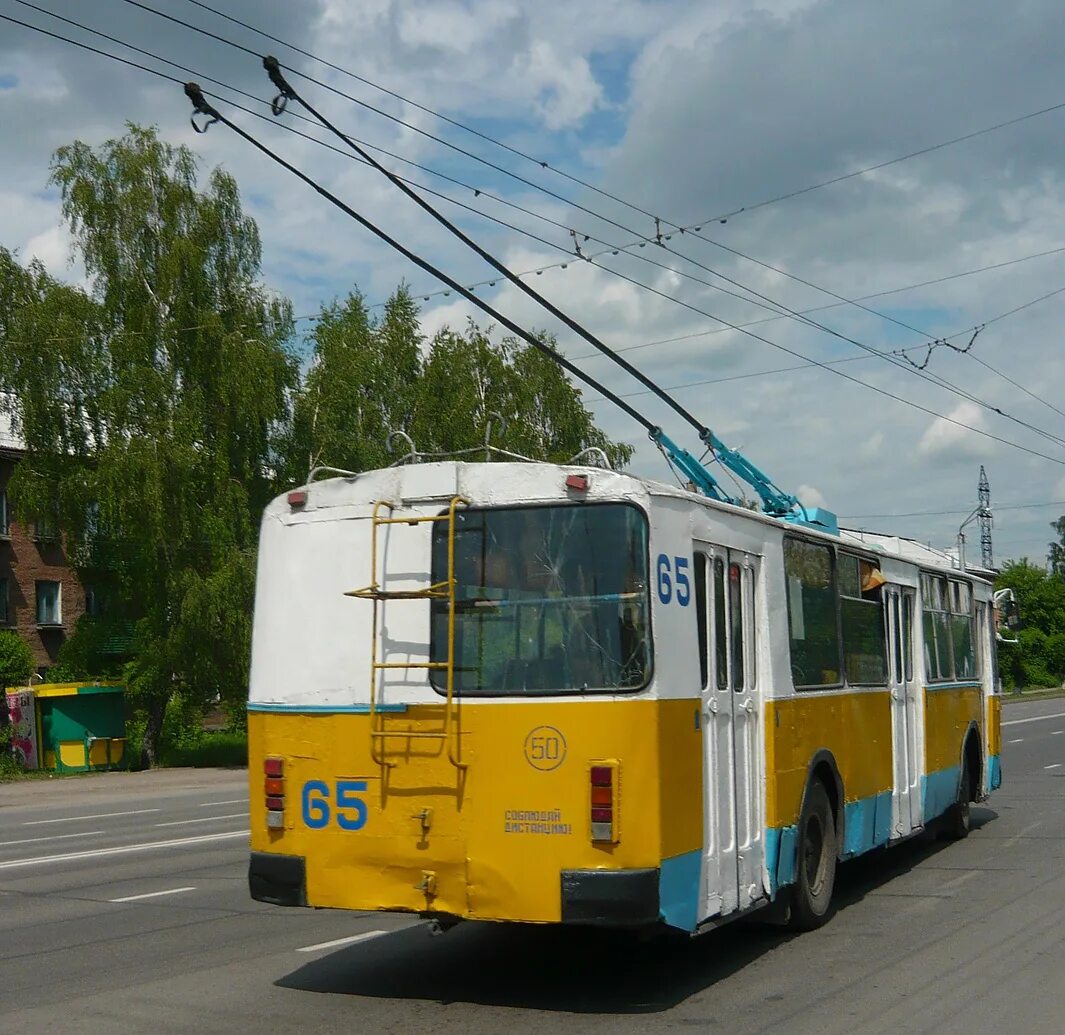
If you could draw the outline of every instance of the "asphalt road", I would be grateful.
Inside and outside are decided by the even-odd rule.
[[[169,771],[0,786],[0,1032],[203,1032],[630,1031],[695,1030],[739,1032],[1061,1032],[1065,1020],[1065,699],[1011,704],[1004,711],[1004,788],[973,813],[977,829],[960,844],[917,840],[841,868],[837,912],[825,929],[799,936],[739,923],[697,939],[640,940],[588,931],[465,925],[434,939],[420,923],[388,916],[274,908],[249,901],[246,889],[246,782],[241,771]]]

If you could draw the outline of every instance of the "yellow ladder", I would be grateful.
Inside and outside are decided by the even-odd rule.
[[[379,765],[393,767],[398,763],[385,759],[383,751],[378,755],[378,743],[389,737],[442,740],[446,742],[449,761],[456,768],[463,771],[468,765],[458,757],[459,737],[452,738],[453,723],[455,618],[456,608],[455,549],[455,514],[458,507],[469,503],[464,497],[456,496],[451,499],[446,513],[432,516],[396,517],[392,503],[376,501],[372,517],[371,583],[366,587],[346,592],[347,596],[371,600],[373,605],[371,645],[370,721],[371,755]],[[378,574],[378,531],[383,526],[398,524],[412,525],[442,522],[448,522],[448,560],[447,579],[419,590],[385,590]],[[378,659],[379,604],[386,600],[414,600],[419,599],[448,600],[448,628],[446,661],[391,662]],[[444,724],[440,730],[404,731],[389,731],[384,728],[384,714],[378,707],[378,681],[382,670],[421,668],[446,671],[446,698]],[[389,516],[382,516],[383,509]]]

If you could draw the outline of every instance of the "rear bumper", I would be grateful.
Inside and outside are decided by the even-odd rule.
[[[562,923],[600,926],[641,927],[658,923],[660,915],[659,869],[648,868],[625,870],[574,870],[561,872]]]
[[[283,906],[307,906],[305,859],[300,856],[283,855],[253,851],[250,857],[248,876],[250,896],[256,900]]]

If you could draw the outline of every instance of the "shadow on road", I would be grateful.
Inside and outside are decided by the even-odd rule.
[[[668,1010],[741,969],[796,936],[781,929],[749,923],[731,924],[696,939],[666,933],[646,939],[627,933],[556,926],[467,923],[440,937],[431,937],[423,925],[340,950],[302,966],[277,982],[278,987],[333,994],[540,1009],[579,1013],[650,1013]],[[948,846],[947,842],[918,838],[894,848],[877,852],[841,866],[837,877],[836,911],[846,910],[889,881],[922,864]],[[997,817],[993,811],[973,808],[974,830]]]

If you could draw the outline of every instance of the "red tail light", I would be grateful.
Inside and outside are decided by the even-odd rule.
[[[602,763],[598,762],[590,766],[590,834],[592,843],[611,844],[619,843],[618,829],[619,809],[618,805],[619,767],[617,762]]]
[[[264,759],[263,767],[264,775],[264,794],[265,798],[267,827],[271,829],[282,829],[284,825],[284,759],[276,756],[269,756]]]

